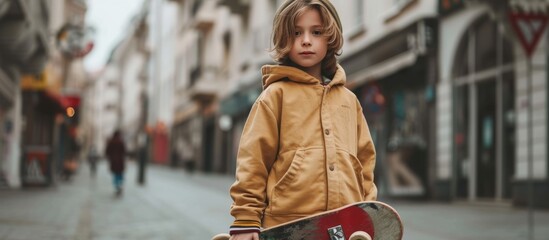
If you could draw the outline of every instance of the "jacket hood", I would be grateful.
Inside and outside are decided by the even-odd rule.
[[[275,82],[287,79],[288,80],[300,83],[309,84],[319,84],[322,82],[320,80],[297,68],[289,66],[277,65],[266,65],[262,67],[262,71],[263,89],[265,89],[270,85]],[[343,68],[339,65],[337,65],[337,69],[335,74],[332,80],[328,85],[330,87],[337,85],[344,85],[346,81],[346,77]]]

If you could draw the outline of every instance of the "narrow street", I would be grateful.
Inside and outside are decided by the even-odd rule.
[[[149,165],[146,186],[136,185],[136,166],[131,162],[128,168],[123,197],[115,198],[111,185],[111,179],[104,161],[100,163],[96,179],[91,178],[86,165],[82,165],[78,175],[70,182],[59,182],[57,187],[46,189],[0,190],[0,240],[29,240],[33,239],[54,240],[75,239],[79,240],[152,239],[174,239],[207,240],[216,233],[225,232],[233,219],[228,212],[231,200],[228,195],[228,189],[233,180],[230,176],[208,175],[199,173],[189,174],[182,170],[161,166]],[[404,239],[417,240],[508,240],[527,239],[527,212],[523,209],[516,209],[508,206],[459,203],[389,202],[401,213],[405,226]],[[535,214],[536,220],[535,236],[537,240],[549,239],[549,212],[537,210]]]

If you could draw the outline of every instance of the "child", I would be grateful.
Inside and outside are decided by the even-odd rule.
[[[337,64],[336,57],[343,44],[341,23],[335,9],[328,0],[288,0],[276,11],[273,29],[274,58],[280,65],[263,66],[262,70],[264,90],[253,105],[242,134],[237,161],[236,180],[230,191],[233,202],[230,213],[236,218],[230,230],[231,239],[258,239],[259,229],[273,226],[356,202],[376,199],[377,189],[373,182],[373,173],[375,162],[375,149],[360,104],[355,95],[344,86],[346,79],[343,69]]]

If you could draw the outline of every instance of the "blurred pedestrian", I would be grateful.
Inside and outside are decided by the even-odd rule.
[[[124,175],[125,165],[126,149],[125,144],[122,138],[120,130],[116,130],[113,135],[108,141],[105,154],[110,164],[110,170],[113,175],[113,183],[115,190],[115,194],[119,197],[122,193],[122,188]]]
[[[187,172],[192,173],[194,170],[194,161],[192,149],[188,141],[186,141],[184,137],[179,137],[176,143],[177,154],[182,162],[184,167],[187,171]]]
[[[262,67],[263,91],[253,105],[242,133],[237,160],[236,180],[230,191],[233,202],[230,213],[236,218],[230,229],[233,240],[257,240],[259,229],[269,227],[360,201],[375,200],[377,196],[377,189],[374,183],[375,149],[362,109],[356,95],[345,87],[346,75],[336,58],[342,48],[343,40],[341,24],[334,6],[327,0],[286,0],[275,14],[273,30],[273,56],[278,65],[270,65]]]
[[[72,180],[72,176],[74,175],[78,167],[78,164],[75,156],[71,154],[68,158],[64,160],[63,164],[62,179],[66,181],[68,181]]]
[[[80,150],[80,145],[76,140],[76,139],[72,136],[68,138],[66,154],[66,157],[63,162],[62,179],[66,181],[68,181],[72,180],[72,176],[75,175],[76,172],[78,168],[79,163],[78,158]]]
[[[98,162],[100,157],[95,146],[92,145],[88,153],[88,161],[90,168],[90,173],[91,177],[95,178],[96,175],[97,163]]]

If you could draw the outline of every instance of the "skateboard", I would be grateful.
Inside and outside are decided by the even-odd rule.
[[[266,229],[261,230],[259,237],[260,240],[401,240],[403,235],[403,226],[399,214],[390,206],[384,203],[376,201],[367,201],[352,204],[339,208],[296,220]],[[227,240],[231,237],[227,234],[218,234],[211,239],[214,240]]]

